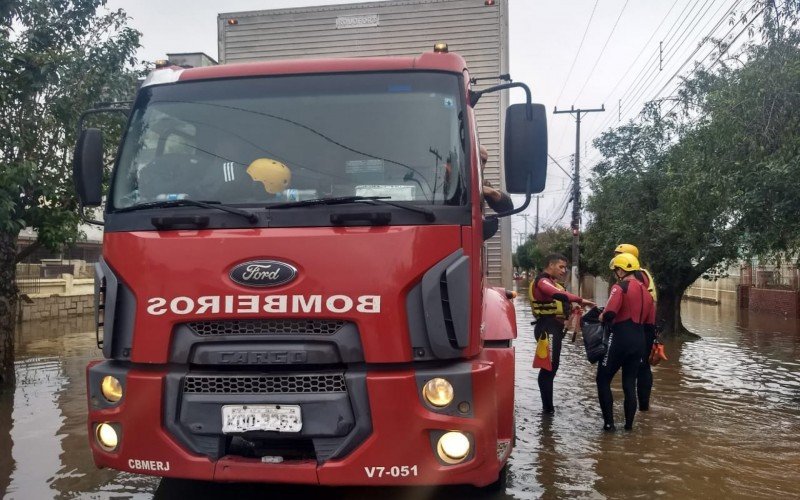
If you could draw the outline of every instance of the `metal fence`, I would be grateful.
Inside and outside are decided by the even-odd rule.
[[[788,265],[774,266],[761,265],[754,267],[744,265],[741,269],[741,279],[740,284],[744,286],[753,286],[757,288],[772,289],[792,290],[796,291],[800,290],[800,272],[797,267]]]
[[[41,265],[41,277],[45,279],[51,279],[60,278],[62,274],[73,274],[74,266],[73,264],[52,264],[48,263],[47,265]]]
[[[20,294],[36,294],[40,292],[41,284],[41,265],[37,263],[18,263],[16,269],[16,284]]]

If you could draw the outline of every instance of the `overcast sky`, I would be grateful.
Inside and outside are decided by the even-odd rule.
[[[674,74],[685,75],[691,71],[694,60],[702,60],[713,50],[710,42],[704,45],[693,55],[702,39],[712,32],[719,39],[732,30],[731,37],[740,31],[729,25],[726,14],[732,8],[739,13],[755,0],[510,0],[510,70],[512,79],[530,84],[536,101],[550,108],[598,108],[605,104],[605,113],[590,113],[582,120],[581,147],[588,145],[590,151],[581,153],[582,176],[586,178],[598,155],[591,147],[591,140],[607,127],[618,124],[620,111],[623,122],[637,114],[646,100],[670,95],[677,84]],[[179,0],[108,0],[109,8],[124,8],[131,18],[131,24],[143,34],[140,58],[150,61],[164,57],[167,52],[204,52],[217,59],[217,13],[349,3],[345,0]],[[569,223],[570,209],[562,219],[570,180],[555,164],[548,168],[548,183],[540,204],[540,226]],[[570,170],[570,156],[575,151],[575,121],[569,114],[549,115],[550,154],[566,169]],[[513,222],[515,247],[518,233],[526,230],[524,220],[516,215]],[[533,232],[535,206],[534,202],[529,209],[529,232]],[[659,42],[662,42],[662,67],[659,71]],[[512,92],[512,101],[519,98]]]

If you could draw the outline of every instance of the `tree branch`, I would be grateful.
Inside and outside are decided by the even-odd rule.
[[[23,261],[32,254],[38,249],[42,247],[42,244],[37,237],[37,239],[29,245],[18,252],[15,259],[15,263],[19,263]]]

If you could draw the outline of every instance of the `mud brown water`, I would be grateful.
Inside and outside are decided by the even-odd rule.
[[[586,362],[579,338],[575,345],[566,340],[555,387],[557,411],[553,417],[542,417],[535,372],[530,368],[533,346],[528,307],[518,298],[517,385],[518,442],[512,457],[507,492],[491,495],[468,488],[344,489],[250,485],[218,485],[185,481],[172,481],[94,468],[86,442],[84,365],[97,356],[91,317],[21,325],[17,333],[16,388],[0,394],[0,494],[9,499],[86,498],[266,498],[531,498],[742,497],[797,498],[800,494],[800,334],[798,321],[689,302],[683,305],[685,325],[704,337],[700,341],[667,343],[668,362],[654,369],[654,389],[651,412],[637,414],[633,432],[602,433],[594,379],[594,367]],[[613,383],[617,420],[622,420],[619,375]]]

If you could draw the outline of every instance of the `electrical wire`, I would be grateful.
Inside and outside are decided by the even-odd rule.
[[[580,53],[587,34],[595,13],[599,0],[596,0],[591,13],[576,53],[574,57],[566,78],[556,101],[559,102],[562,96],[568,82],[571,76]]]
[[[738,0],[732,4],[722,16],[718,20],[710,31],[701,40],[697,47],[684,61],[680,68],[667,79],[666,83],[658,93],[657,92],[652,100],[657,100],[663,92],[686,65],[713,36],[722,24],[743,0]],[[610,123],[610,120],[606,118],[590,135],[593,141]],[[706,23],[700,31],[706,30],[711,21],[719,12],[724,5],[718,8]],[[632,106],[636,104],[636,100],[630,98],[628,106],[624,106],[626,118]],[[646,85],[640,88],[643,89],[635,95],[641,96],[650,85]],[[676,47],[676,49],[672,50],[671,55],[668,60],[672,58],[683,44]],[[597,157],[594,154],[588,162],[594,161]],[[652,84],[655,80],[651,78],[647,81]],[[726,37],[730,34],[731,30],[724,36]],[[709,56],[705,56],[701,61],[706,59]],[[699,24],[699,19],[694,25]],[[654,73],[651,70],[648,75]]]
[[[560,164],[553,156],[548,153],[548,156],[552,161],[554,163],[566,174],[568,178],[572,179],[572,175],[569,174]]]
[[[697,48],[693,51],[676,72],[672,74],[653,100],[657,99],[691,59],[713,35],[733,10],[740,4],[742,0],[737,0],[726,12],[719,20]],[[724,50],[721,50],[716,59],[711,64],[704,68],[706,70],[710,69],[718,63],[724,55],[732,48],[734,44],[749,28],[752,24],[763,12],[767,6],[761,8],[730,42],[725,44]],[[714,46],[706,56],[699,60],[693,70],[683,78],[688,78],[702,67],[702,63],[712,55],[719,47]],[[677,100],[674,105],[663,116],[669,116],[681,103]],[[734,24],[722,38],[727,39],[736,28]],[[674,94],[680,87],[679,83],[670,94]],[[756,5],[755,1],[748,9]],[[593,155],[592,161],[596,158]],[[715,13],[719,13],[719,8]]]
[[[685,43],[689,42],[690,38],[686,35],[688,31],[693,30],[699,23],[701,19],[699,11],[694,18],[678,36],[683,41],[673,46],[667,44],[669,48],[663,59],[663,64],[666,65],[670,63],[679,50],[683,48]],[[628,111],[632,111],[637,106],[639,102],[647,93],[652,86],[657,84],[661,70],[656,71],[654,67],[650,77],[638,90],[636,94],[629,100]],[[713,4],[709,5],[709,0],[705,0],[700,9],[706,8],[704,15],[708,12]],[[623,107],[623,115],[625,112]]]
[[[653,31],[649,39],[643,44],[642,48],[632,63],[628,67],[626,71],[606,97],[603,102],[611,102],[609,100],[619,86],[634,66],[644,52],[646,48],[653,39],[670,14],[678,3],[676,0],[670,9],[664,16],[659,24]]]
[[[656,57],[659,51],[654,51],[652,56],[646,61],[629,86],[625,90],[620,98],[621,101],[627,101],[628,96],[639,87],[644,80],[649,77],[653,70],[651,63]],[[670,40],[674,37],[674,35],[683,23],[694,10],[694,7],[699,4],[700,0],[694,0],[694,4],[689,0],[673,22],[670,27],[662,38]],[[608,115],[606,120],[589,135],[595,138],[598,130],[606,128],[606,124],[613,119],[613,115]]]
[[[763,13],[766,8],[766,5],[761,8],[733,39],[730,43],[726,44],[724,50],[721,50],[717,58],[704,70],[708,70],[714,67],[722,58],[739,38],[743,34],[747,31],[754,21]],[[667,115],[671,114],[674,109],[681,103],[677,101],[667,113]],[[687,76],[687,78],[696,72],[699,65]],[[713,53],[713,49],[712,51],[709,55]]]
[[[634,79],[630,86],[626,90],[623,94],[623,99],[627,93],[639,82],[640,78],[647,68],[651,61],[655,57],[656,53],[654,53],[645,63],[643,67]],[[678,15],[676,19],[667,31],[665,37],[669,35],[675,27],[679,20],[682,19],[687,9],[691,3],[691,0],[688,0],[681,12]],[[556,144],[560,145],[563,141],[566,130],[565,128]],[[600,128],[605,128],[605,120],[602,126],[595,129],[590,136],[594,137]],[[694,0],[694,6],[701,0]],[[610,120],[612,116],[610,113],[607,119]],[[695,8],[693,6],[689,13]],[[665,16],[665,19],[669,16]],[[663,24],[663,19],[661,24]]]
[[[630,0],[626,0],[611,30],[592,68],[583,85],[575,98],[573,102],[577,102],[590,80],[605,51],[606,48],[611,39],[620,20]]]
[[[664,91],[675,78],[700,50],[705,44],[705,43],[716,31],[724,21],[732,10],[742,0],[738,0],[734,5],[730,7],[726,13],[719,19],[708,35],[704,38],[684,61],[681,65],[667,80],[658,92],[656,92],[655,97],[650,100],[654,100],[661,96]],[[718,8],[714,15],[718,14],[719,10]],[[707,22],[703,29],[704,29],[708,26]]]

